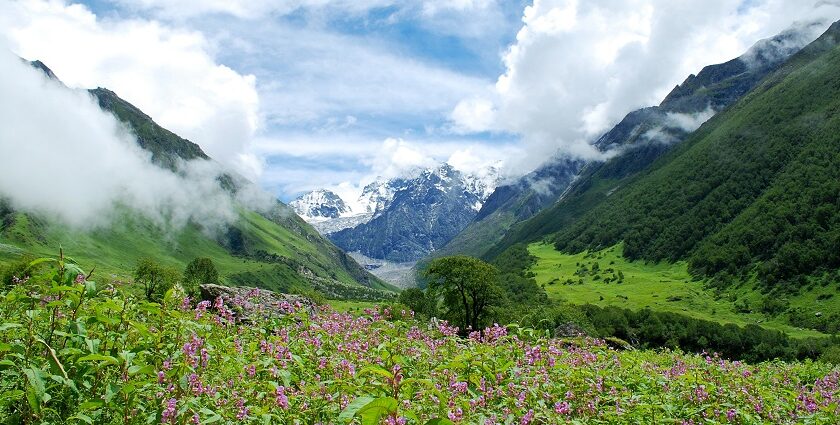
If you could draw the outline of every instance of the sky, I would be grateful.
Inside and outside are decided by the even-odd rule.
[[[76,2],[65,0],[1,0],[0,5],[0,47],[29,60],[41,59],[71,88],[107,87],[143,110],[159,124],[201,145],[207,153],[287,202],[304,191],[327,187],[348,195],[378,177],[397,177],[444,160],[469,173],[490,164],[501,165],[507,176],[522,175],[558,152],[590,159],[599,155],[588,143],[636,108],[657,104],[676,85],[705,66],[738,57],[759,39],[770,37],[799,22],[821,20],[825,28],[840,17],[840,3],[835,0],[185,0],[99,0]]]

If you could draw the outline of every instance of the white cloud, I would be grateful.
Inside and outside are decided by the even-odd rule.
[[[696,113],[691,114],[677,113],[670,113],[666,114],[666,125],[671,128],[681,129],[686,132],[692,132],[699,128],[704,123],[714,116],[715,112],[713,108],[710,105],[706,110]]]
[[[201,223],[209,232],[236,218],[232,200],[219,186],[216,179],[222,171],[216,163],[200,160],[183,164],[180,176],[151,164],[149,154],[138,147],[134,138],[113,116],[102,111],[92,97],[85,91],[69,89],[22,62],[3,49],[0,53],[0,69],[4,72],[0,82],[0,165],[4,175],[0,182],[0,196],[11,200],[13,207],[54,217],[74,226],[86,228],[109,224],[119,204],[141,213],[165,227],[179,227],[191,220]],[[248,200],[256,200],[249,191]]]
[[[811,7],[816,1],[767,0],[760,2],[745,2],[741,0],[700,0],[675,2],[671,0],[536,0],[524,11],[522,28],[504,57],[506,72],[498,78],[495,88],[483,95],[466,97],[455,106],[450,116],[454,131],[507,131],[522,135],[530,155],[522,160],[524,169],[534,167],[557,150],[584,157],[594,157],[599,153],[588,144],[629,112],[639,107],[657,104],[677,84],[706,65],[725,61],[740,55],[757,40],[775,35],[797,20],[825,17],[823,29],[833,20],[840,18],[840,6],[821,1],[818,8]]]
[[[69,5],[61,1],[24,0],[0,3],[0,25],[14,52],[25,58],[42,60],[70,87],[107,87],[151,116],[161,125],[201,145],[208,154],[253,178],[260,171],[253,167],[260,162],[249,155],[249,144],[258,127],[259,100],[254,76],[240,74],[214,60],[213,47],[200,32],[172,28],[159,22],[143,20],[100,19],[84,6],[76,4]]]
[[[383,142],[381,148],[376,151],[374,156],[366,160],[371,170],[374,170],[378,176],[388,179],[398,177],[404,177],[409,176],[422,169],[436,165],[436,161],[425,152],[417,147],[401,139],[388,138]]]

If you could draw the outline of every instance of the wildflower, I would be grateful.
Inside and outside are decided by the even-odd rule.
[[[286,394],[286,388],[282,386],[278,386],[275,392],[275,396],[276,404],[281,408],[285,410],[289,408],[289,403],[288,398]]]
[[[571,409],[570,404],[566,401],[561,402],[557,401],[554,406],[554,409],[557,414],[565,415],[569,415],[571,413]]]
[[[162,413],[161,418],[161,423],[164,424],[170,423],[174,423],[177,413],[177,400],[171,397],[167,402],[166,406]]]

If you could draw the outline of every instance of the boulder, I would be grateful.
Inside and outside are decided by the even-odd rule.
[[[318,309],[317,305],[309,298],[299,295],[278,293],[257,288],[237,287],[230,287],[213,284],[201,284],[200,289],[201,299],[215,304],[217,299],[222,298],[224,306],[233,311],[238,321],[252,321],[258,318],[275,317],[288,314],[293,311],[298,311],[302,309],[312,314]]]

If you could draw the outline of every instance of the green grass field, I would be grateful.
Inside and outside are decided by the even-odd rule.
[[[629,262],[621,256],[622,248],[621,244],[596,252],[585,252],[572,255],[559,252],[551,244],[535,243],[528,247],[529,252],[539,259],[530,270],[535,274],[536,283],[544,287],[550,298],[576,304],[593,304],[601,306],[615,306],[637,310],[648,307],[654,310],[681,313],[692,317],[724,323],[734,323],[739,325],[754,324],[786,332],[795,337],[823,336],[819,331],[797,328],[786,324],[782,318],[772,318],[760,313],[743,313],[736,311],[736,303],[745,301],[754,306],[764,297],[757,290],[741,286],[721,293],[705,288],[703,282],[694,280],[688,272],[686,262],[662,263]],[[816,305],[819,294],[810,291],[790,300],[791,306],[806,305]],[[836,311],[837,301],[825,305],[827,311]],[[594,266],[598,272],[591,272]]]
[[[177,229],[165,229],[144,218],[130,214],[124,214],[110,226],[94,229],[73,229],[53,223],[35,222],[26,214],[16,214],[14,221],[4,228],[0,228],[0,265],[18,259],[24,253],[34,256],[57,256],[61,245],[65,254],[87,269],[96,266],[95,279],[103,282],[132,280],[131,274],[139,258],[151,258],[165,265],[182,270],[193,258],[207,257],[212,259],[219,271],[223,284],[261,287],[281,292],[304,292],[311,289],[311,284],[291,265],[234,255],[227,251],[217,240],[216,236],[206,234],[193,224]],[[294,260],[320,277],[334,280],[338,286],[359,287],[358,283],[325,248],[321,250],[311,241],[316,235],[297,234],[251,211],[240,210],[238,225],[252,250],[260,250]],[[376,281],[374,288],[388,290],[392,289]]]
[[[338,312],[347,312],[357,314],[362,314],[365,309],[372,309],[379,305],[383,305],[381,303],[365,301],[343,300],[327,300],[327,304]]]

